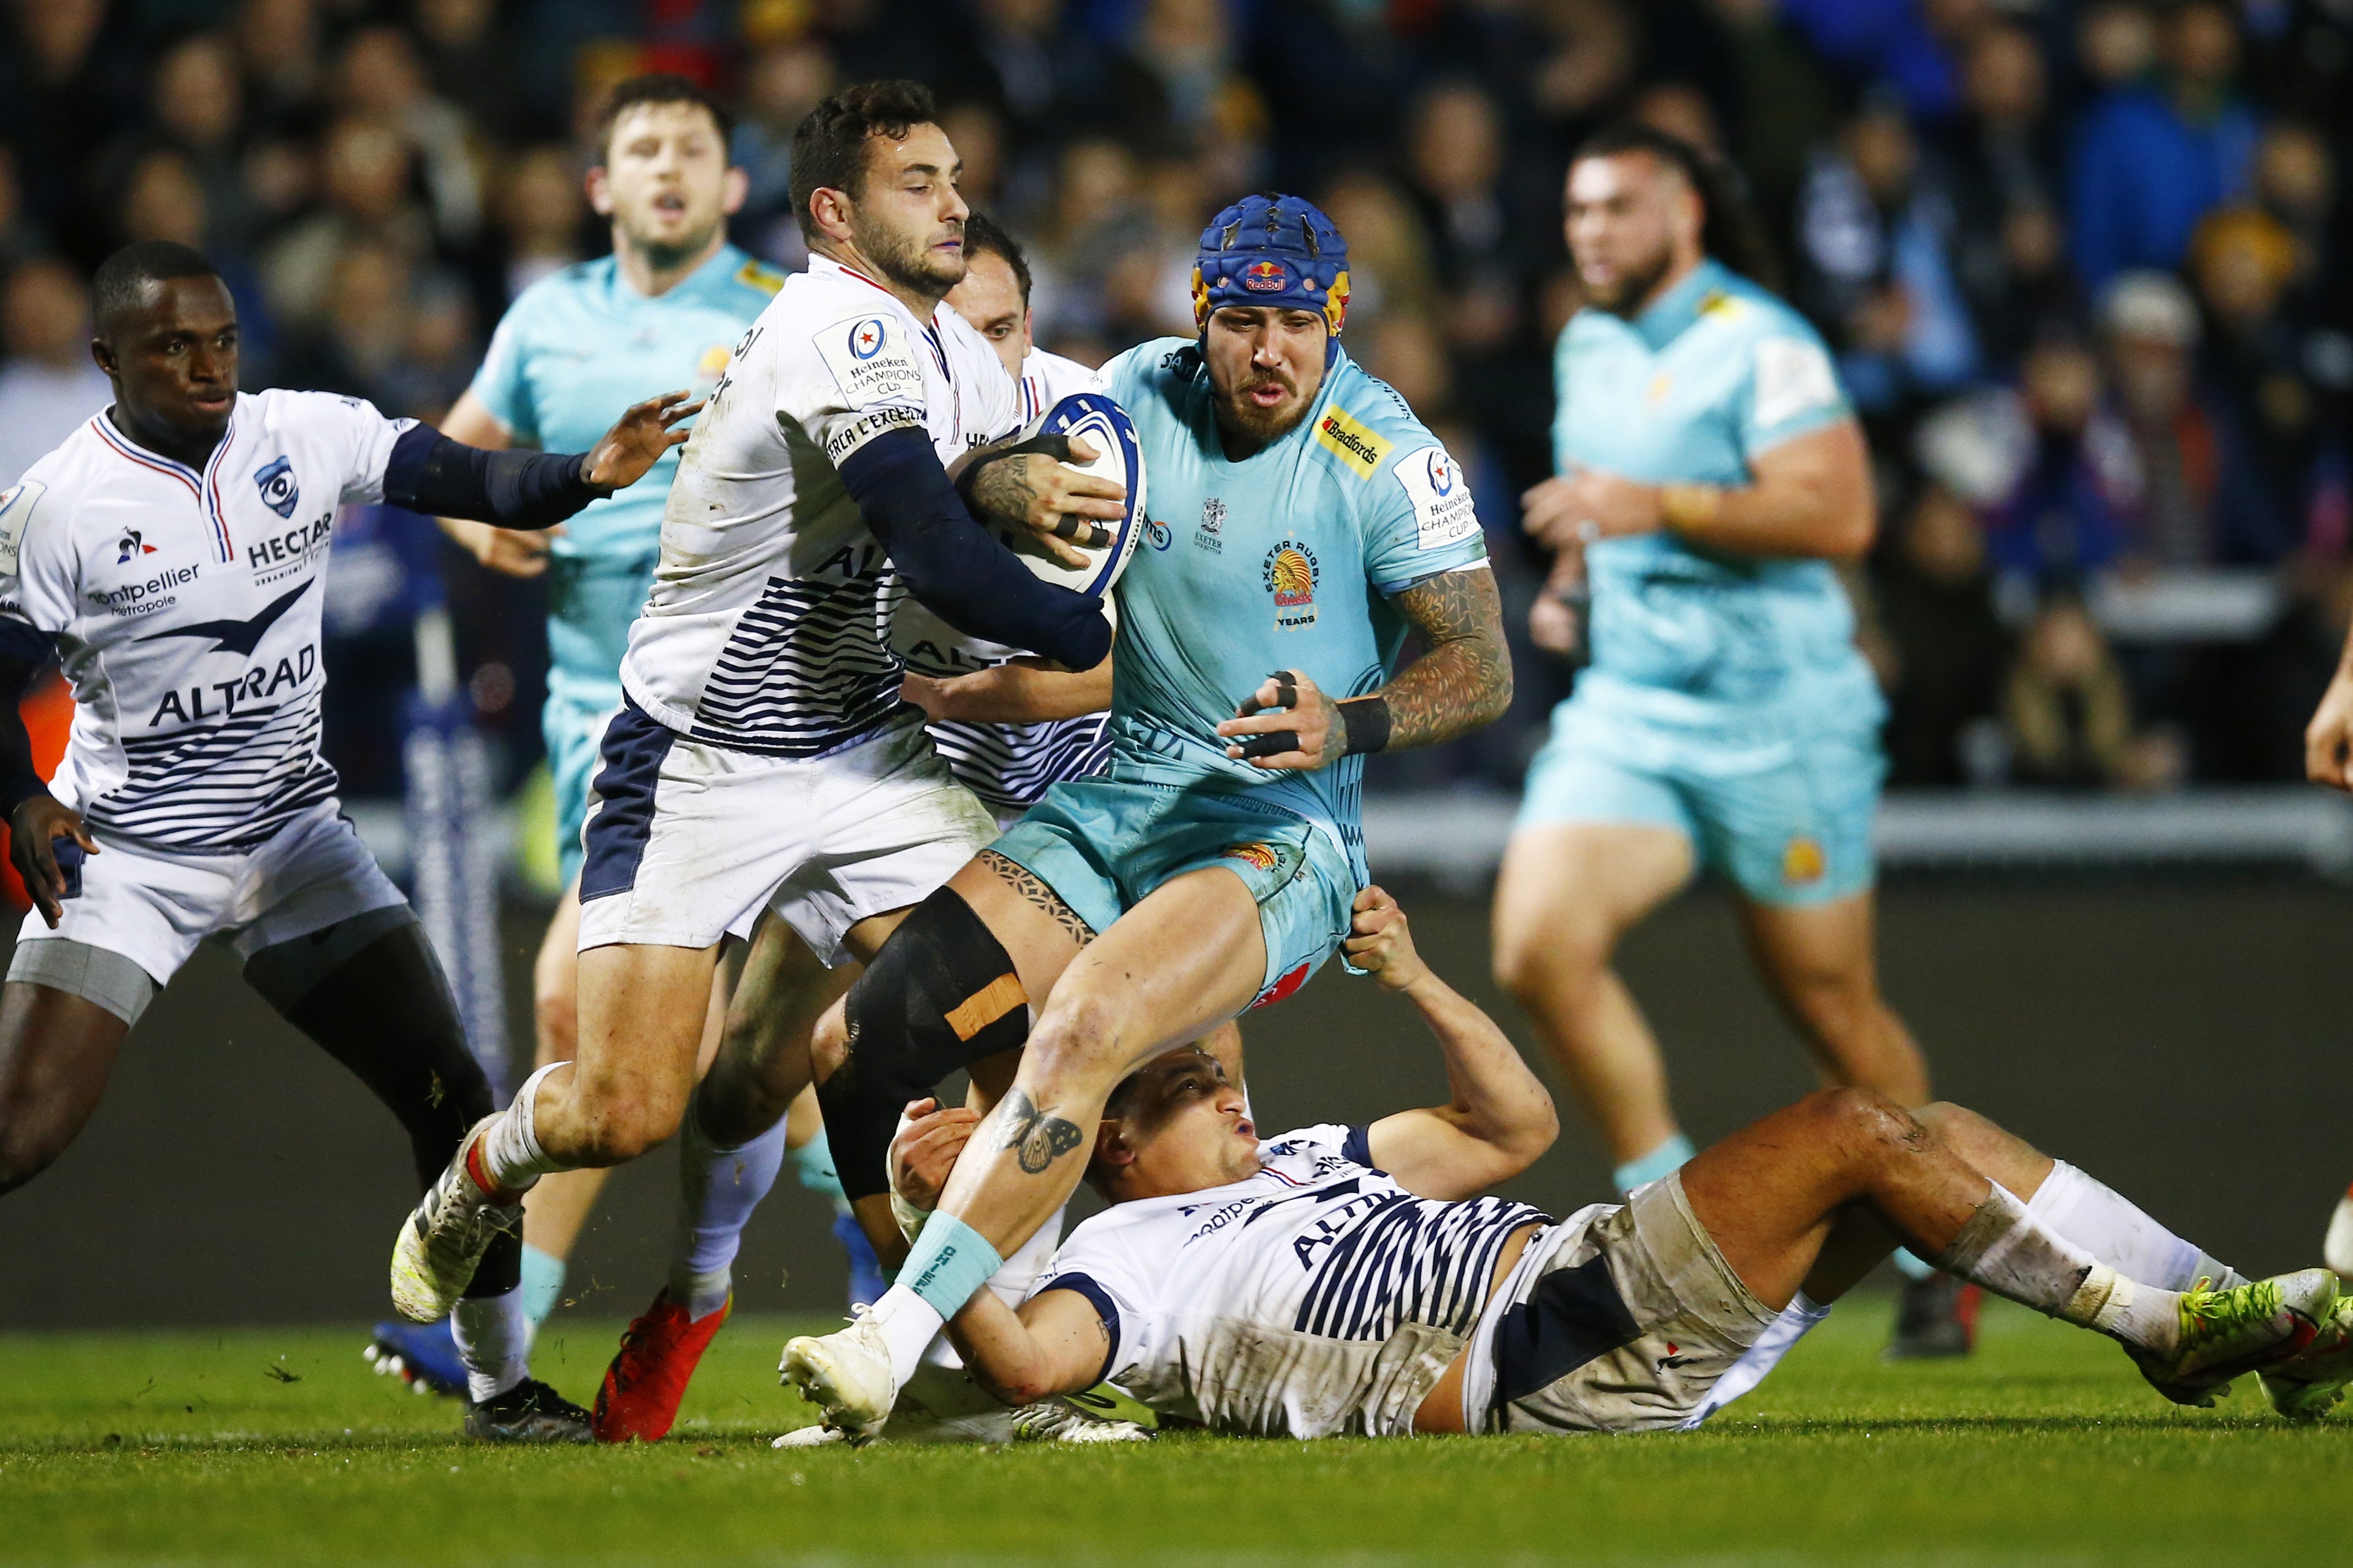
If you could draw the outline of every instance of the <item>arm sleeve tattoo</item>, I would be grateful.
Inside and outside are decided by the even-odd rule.
[[[1512,699],[1513,677],[1494,573],[1491,570],[1455,570],[1418,582],[1396,594],[1391,601],[1415,630],[1423,648],[1420,655],[1379,690],[1392,716],[1388,749],[1440,744],[1487,725],[1502,715]]]

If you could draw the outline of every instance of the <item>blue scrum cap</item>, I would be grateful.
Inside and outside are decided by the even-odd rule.
[[[1300,197],[1270,193],[1247,196],[1219,213],[1201,236],[1192,281],[1197,330],[1205,332],[1209,314],[1220,305],[1269,305],[1315,310],[1323,313],[1334,340],[1343,329],[1350,290],[1346,242],[1332,221],[1311,203]]]

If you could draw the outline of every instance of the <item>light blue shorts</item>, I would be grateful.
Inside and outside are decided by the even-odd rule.
[[[1875,877],[1871,830],[1886,766],[1874,729],[1805,733],[1761,742],[1753,729],[1718,747],[1683,730],[1668,736],[1635,718],[1571,698],[1556,708],[1550,738],[1530,765],[1515,829],[1571,822],[1651,823],[1677,830],[1691,842],[1700,867],[1718,873],[1755,902],[1788,907],[1828,904],[1870,888]]]
[[[1057,784],[990,848],[1037,874],[1097,934],[1164,884],[1191,870],[1219,865],[1240,875],[1259,905],[1267,965],[1256,1007],[1281,1000],[1297,991],[1347,938],[1357,884],[1352,865],[1331,836],[1305,819],[1277,808],[1254,806],[1243,799],[1165,786],[1095,779]]]
[[[605,728],[619,707],[619,694],[617,687],[609,703],[599,701],[603,694],[583,696],[551,690],[543,711],[543,732],[552,780],[560,883],[568,887],[580,871],[583,858],[583,825]]]

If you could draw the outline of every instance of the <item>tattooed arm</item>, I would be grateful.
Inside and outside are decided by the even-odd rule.
[[[1019,443],[982,448],[959,460],[949,471],[973,514],[983,522],[1029,532],[1028,546],[1071,568],[1085,569],[1090,561],[1066,540],[1092,546],[1109,543],[1109,529],[1097,529],[1092,520],[1115,524],[1124,514],[1124,487],[1115,482],[1090,475],[1059,460],[1057,452]],[[1076,461],[1090,461],[1098,454],[1085,441],[1049,438]]]
[[[1423,652],[1371,696],[1337,703],[1303,673],[1285,671],[1271,676],[1216,732],[1231,741],[1226,755],[1270,770],[1314,770],[1353,752],[1435,745],[1493,723],[1511,704],[1513,678],[1494,574],[1483,565],[1428,577],[1393,595],[1392,602],[1419,635]],[[1287,733],[1293,736],[1293,749],[1253,757],[1241,743],[1246,736]]]

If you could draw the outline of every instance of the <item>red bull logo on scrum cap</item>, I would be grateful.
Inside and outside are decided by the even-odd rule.
[[[1279,261],[1261,260],[1244,270],[1242,276],[1243,287],[1249,291],[1265,293],[1284,291],[1288,287],[1290,281],[1287,270]]]

